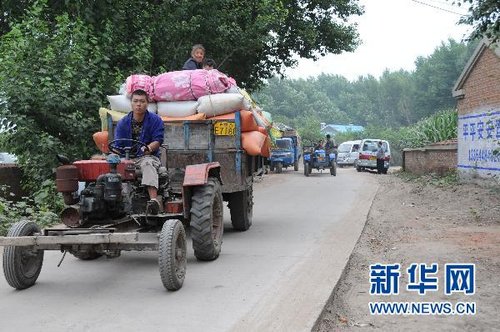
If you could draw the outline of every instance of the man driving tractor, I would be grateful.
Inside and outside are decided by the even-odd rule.
[[[161,118],[156,114],[152,113],[147,110],[148,104],[148,94],[143,90],[135,90],[131,97],[132,111],[118,122],[115,133],[115,139],[131,139],[142,143],[140,151],[136,151],[138,156],[135,161],[136,166],[140,168],[142,172],[142,179],[141,184],[147,187],[150,200],[148,202],[147,207],[149,213],[156,214],[163,209],[161,198],[157,195],[158,187],[158,169],[161,165],[159,157],[160,155],[160,147],[163,142],[164,132],[164,126]],[[123,145],[132,149],[138,145],[132,146],[133,142],[124,140]]]

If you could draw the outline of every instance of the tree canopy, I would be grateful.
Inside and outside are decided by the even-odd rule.
[[[120,85],[128,75],[135,73],[157,74],[166,71],[179,70],[188,57],[193,44],[201,43],[207,48],[207,56],[216,60],[220,70],[235,78],[239,85],[251,90],[260,86],[265,79],[283,72],[284,68],[295,63],[294,54],[310,59],[326,53],[337,53],[354,50],[358,42],[356,27],[347,22],[348,17],[362,13],[356,0],[305,1],[301,0],[258,0],[254,1],[224,0],[163,1],[159,0],[63,0],[7,0],[0,3],[0,118],[5,117],[17,124],[17,132],[0,137],[1,148],[17,155],[27,179],[26,185],[35,191],[43,180],[50,178],[56,164],[55,153],[64,153],[73,158],[88,158],[95,148],[90,135],[99,129],[97,108],[106,104],[106,95],[116,94]]]
[[[206,47],[208,57],[215,59],[221,70],[233,77],[243,86],[250,89],[258,87],[263,79],[282,73],[284,68],[295,64],[294,54],[304,58],[315,58],[320,55],[354,50],[358,43],[358,35],[355,26],[346,22],[350,16],[363,14],[356,0],[303,1],[299,0],[259,0],[255,1],[211,0],[178,1],[146,0],[108,0],[104,1],[82,0],[67,1],[53,0],[21,1],[8,0],[0,3],[0,34],[5,34],[25,20],[37,17],[47,23],[47,34],[53,33],[60,16],[67,16],[71,22],[79,22],[107,57],[110,66],[125,74],[136,71],[141,71],[151,74],[179,69],[187,58],[193,44],[201,43]],[[66,36],[68,42],[72,36]]]
[[[475,39],[479,38],[486,37],[495,42],[500,39],[500,5],[498,0],[448,0],[457,5],[465,7],[468,9],[468,14],[460,19],[460,23],[468,24],[474,26],[474,31],[471,38]]]
[[[441,44],[430,56],[417,58],[415,62],[415,70],[411,72],[400,70],[395,72],[385,71],[379,80],[372,76],[363,76],[351,82],[341,76],[323,74],[314,78],[293,80],[274,78],[269,80],[267,86],[254,95],[263,108],[272,113],[274,119],[297,128],[308,127],[315,123],[319,131],[319,123],[352,124],[393,128],[410,125],[441,110],[454,108],[456,101],[452,98],[451,90],[475,47],[476,43],[465,44],[450,40]]]

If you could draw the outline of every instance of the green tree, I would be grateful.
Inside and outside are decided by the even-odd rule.
[[[386,71],[378,80],[372,76],[361,76],[356,81],[350,82],[341,76],[324,74],[304,80],[270,79],[267,86],[260,91],[256,95],[264,108],[281,118],[281,122],[291,125],[297,124],[298,128],[303,125],[302,119],[313,118],[321,122],[344,124],[354,124],[384,128],[394,130],[402,126],[408,126],[443,109],[454,108],[456,102],[451,95],[451,90],[475,47],[477,42],[460,43],[451,40],[442,43],[430,56],[416,59],[416,69],[411,72],[401,70],[392,72]]]
[[[485,36],[489,38],[494,42],[498,41],[500,37],[500,6],[497,0],[448,0],[457,5],[466,7],[469,13],[468,15],[460,19],[460,23],[462,23],[474,26],[475,30],[471,37],[473,39],[481,38]]]
[[[472,48],[466,45],[450,39],[446,43],[444,42],[428,57],[419,57],[416,61],[416,69],[414,75],[414,85],[415,111],[417,115],[416,120],[429,116],[439,110],[450,108],[454,108],[456,102],[451,93],[453,87],[464,67],[465,61],[469,58],[463,55],[469,55]]]
[[[123,0],[105,1],[81,0],[70,1],[39,0],[34,4],[46,3],[42,15],[48,24],[55,24],[59,15],[67,14],[71,20],[81,20],[85,26],[93,30],[99,44],[111,58],[111,63],[124,70],[144,71],[153,74],[164,71],[178,70],[189,55],[191,44],[200,43],[205,45],[209,55],[220,64],[220,69],[236,79],[242,86],[252,90],[259,86],[264,79],[283,72],[284,68],[296,64],[294,53],[304,58],[316,59],[319,55],[354,50],[358,43],[358,36],[355,25],[349,24],[347,18],[363,14],[356,0],[303,1],[295,0],[278,1],[274,0],[245,1],[223,0],[165,1],[138,0],[134,1]],[[0,19],[0,33],[7,33],[9,24],[23,21],[32,1],[6,1],[0,4],[0,9],[4,14]],[[137,50],[135,45],[145,48],[147,54],[139,52],[140,60],[133,57]]]
[[[356,0],[304,1],[295,0],[279,1],[272,0],[246,1],[223,0],[165,1],[139,0],[135,1],[121,0],[104,1],[84,0],[67,1],[51,0],[21,1],[6,0],[0,3],[0,70],[1,114],[18,124],[18,131],[1,139],[2,148],[17,155],[24,171],[27,188],[37,190],[38,184],[51,177],[52,169],[56,166],[55,153],[64,153],[73,158],[87,158],[95,149],[90,135],[98,129],[97,109],[105,103],[106,95],[116,93],[119,86],[129,74],[141,72],[155,75],[161,72],[179,69],[188,56],[192,45],[201,42],[207,47],[207,55],[219,61],[220,69],[236,79],[239,84],[251,90],[259,86],[262,80],[283,72],[284,68],[295,63],[293,54],[312,59],[327,52],[336,53],[353,50],[358,42],[358,36],[354,25],[347,23],[348,17],[362,13]],[[282,104],[284,113],[293,117],[298,108]],[[307,101],[307,96],[298,92],[297,105]],[[278,108],[281,102],[277,98],[274,103]]]

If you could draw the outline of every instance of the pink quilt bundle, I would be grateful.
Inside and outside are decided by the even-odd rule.
[[[230,87],[236,84],[234,79],[228,77],[224,74],[216,70],[208,70],[201,69],[197,70],[186,70],[169,72],[161,74],[153,78],[153,86],[154,100],[159,101],[180,101],[197,100],[199,97],[211,94],[223,93]]]
[[[139,74],[135,74],[129,76],[126,80],[126,94],[130,97],[133,91],[140,89],[145,91],[148,95],[151,100],[154,97],[153,92],[153,78],[148,75]]]

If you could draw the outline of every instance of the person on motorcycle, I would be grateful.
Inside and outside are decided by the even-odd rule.
[[[146,92],[142,90],[135,90],[131,97],[132,111],[119,121],[116,128],[115,139],[132,139],[146,144],[138,154],[138,158],[135,159],[135,164],[142,170],[142,179],[141,184],[146,186],[150,199],[147,205],[148,212],[152,214],[158,214],[162,209],[162,203],[157,194],[159,184],[158,175],[158,170],[161,164],[159,159],[160,153],[159,149],[163,142],[164,132],[164,126],[161,118],[156,114],[152,113],[147,110],[148,104],[148,96]]]

